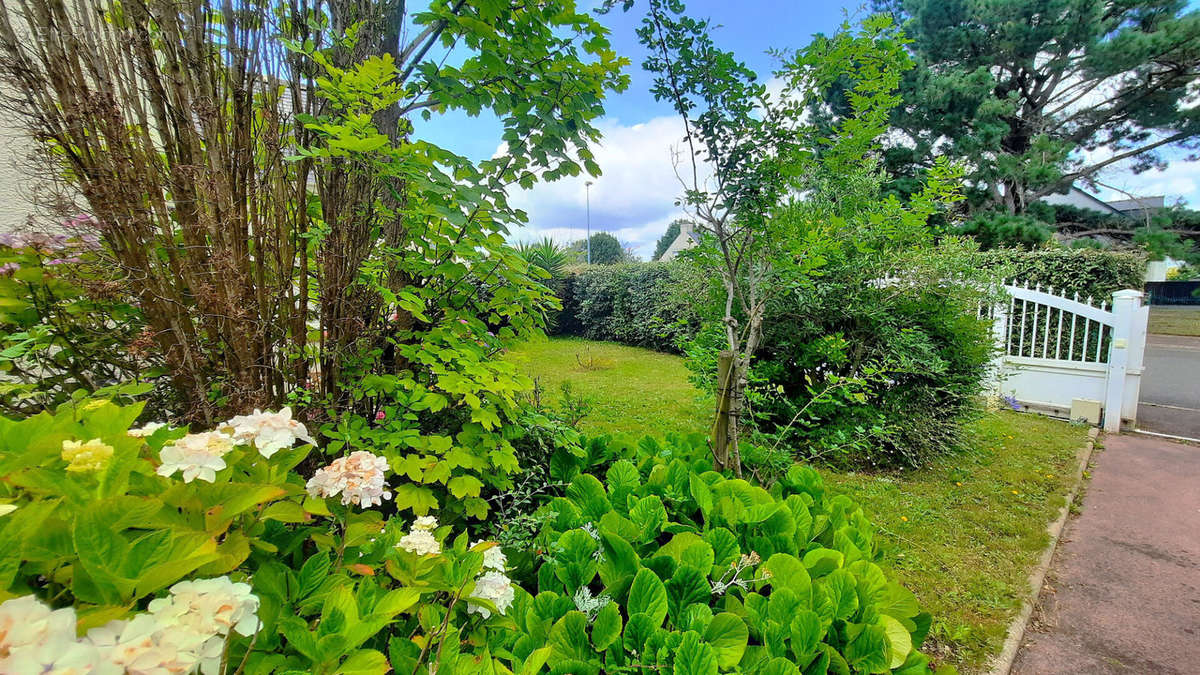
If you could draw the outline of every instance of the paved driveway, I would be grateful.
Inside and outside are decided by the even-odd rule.
[[[1103,450],[1095,457],[1091,483],[1086,488],[1081,515],[1068,522],[1043,589],[1034,623],[1030,626],[1012,671],[1015,675],[1190,675],[1200,672],[1200,482],[1200,447],[1137,434],[1103,437]]]
[[[1200,439],[1200,338],[1157,335],[1149,335],[1147,342],[1138,416],[1138,428],[1158,432]]]

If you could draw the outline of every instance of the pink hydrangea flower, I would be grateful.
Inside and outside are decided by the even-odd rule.
[[[329,466],[319,469],[307,483],[307,490],[312,496],[325,498],[342,495],[342,504],[356,504],[363,508],[381,504],[383,499],[391,499],[391,493],[385,489],[384,474],[390,468],[386,458],[377,456],[367,451],[355,451],[348,456],[335,459]]]

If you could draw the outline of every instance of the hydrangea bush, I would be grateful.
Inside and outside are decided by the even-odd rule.
[[[515,639],[506,615],[519,593],[507,575],[507,558],[494,541],[476,541],[427,515],[409,523],[383,515],[391,496],[386,481],[396,479],[384,458],[359,449],[303,476],[300,469],[315,440],[288,409],[236,416],[213,429],[192,431],[157,422],[131,429],[142,408],[89,399],[19,421],[0,421],[0,673],[381,673],[401,667],[407,672],[463,672],[500,657],[513,664],[503,645]],[[536,671],[546,659],[521,659]]]

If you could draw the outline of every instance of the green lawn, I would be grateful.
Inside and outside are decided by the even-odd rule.
[[[969,426],[969,448],[918,470],[880,474],[861,474],[822,470],[829,484],[860,502],[880,531],[885,561],[935,617],[925,649],[941,660],[955,664],[965,672],[979,672],[1002,646],[1008,625],[1028,592],[1027,578],[1047,542],[1046,525],[1056,517],[1074,476],[1076,454],[1086,440],[1086,428],[1029,414],[1004,412],[987,414]],[[646,434],[707,430],[711,404],[699,400],[688,382],[686,369],[680,358],[612,344],[553,338],[514,349],[508,357],[555,396],[560,382],[570,380],[576,392],[594,399],[594,410],[581,427],[588,432]]]
[[[1186,306],[1181,307],[1173,306],[1151,306],[1149,317],[1148,332],[1154,334],[1185,336],[1200,336],[1200,307]]]
[[[701,398],[688,380],[688,371],[679,357],[615,344],[572,339],[549,339],[526,344],[511,350],[506,358],[517,366],[520,372],[535,378],[553,403],[559,401],[561,382],[570,381],[574,394],[588,398],[592,409],[579,428],[587,434],[627,434],[638,437],[648,434],[662,435],[668,432],[689,433],[706,430],[711,422],[709,418],[712,403]]]

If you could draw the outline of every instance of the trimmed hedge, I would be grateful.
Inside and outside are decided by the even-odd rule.
[[[560,295],[563,307],[557,318],[554,333],[604,341],[609,341],[666,352],[679,353],[679,339],[694,336],[701,322],[688,293],[697,286],[699,278],[693,267],[679,261],[666,262],[632,263],[587,267],[569,274],[562,280]]]
[[[1096,304],[1110,300],[1113,292],[1124,289],[1139,289],[1143,288],[1146,261],[1144,256],[1135,252],[1118,252],[1101,250],[1056,248],[1039,250],[997,249],[981,253],[986,267],[1005,268],[1005,275],[1019,283],[1040,284],[1044,288],[1050,286],[1058,293],[1069,295],[1078,292],[1081,299],[1091,296]]]

